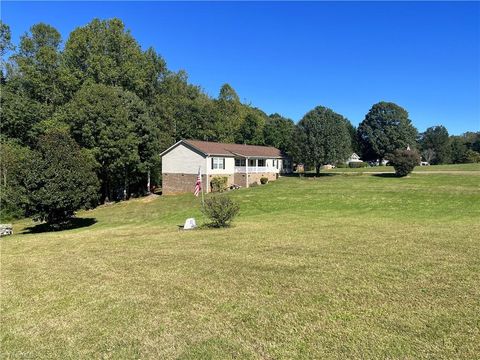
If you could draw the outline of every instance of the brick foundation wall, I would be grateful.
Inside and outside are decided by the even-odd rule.
[[[162,195],[170,195],[191,192],[193,193],[197,177],[197,174],[166,173],[162,174]],[[227,177],[227,186],[230,186],[234,184],[246,187],[246,173],[236,173],[234,174],[222,174],[208,175],[208,190],[207,188],[206,175],[202,175],[202,184],[205,192],[211,192],[210,182],[215,177]],[[267,177],[269,181],[273,181],[277,179],[277,173],[255,173],[248,175],[249,180],[249,184],[256,183],[260,184],[260,178]]]
[[[269,181],[274,181],[278,178],[276,173],[251,173],[253,174],[248,174],[249,181],[249,185],[253,183],[257,183],[260,184],[260,179],[263,177],[267,177]],[[234,177],[234,183],[243,187],[246,187],[246,174],[244,173],[236,173]]]
[[[162,195],[168,195],[177,194],[190,192],[193,193],[196,181],[198,175],[196,174],[167,173],[162,173]],[[202,174],[202,184],[205,184],[206,177]]]
[[[275,173],[256,173],[254,174],[249,174],[249,184],[256,183],[260,184],[260,179],[263,177],[267,177],[269,181],[275,181],[277,178],[277,174]]]
[[[197,174],[168,173],[162,173],[162,195],[170,195],[191,192],[193,193],[197,177]],[[211,188],[210,183],[213,178],[218,177],[227,177],[227,185],[228,187],[234,184],[234,174],[216,174],[214,175],[208,175],[208,190],[207,188],[206,175],[202,175],[202,183],[204,192],[211,192]]]
[[[234,183],[242,187],[246,187],[246,174],[244,173],[235,173],[234,176]]]

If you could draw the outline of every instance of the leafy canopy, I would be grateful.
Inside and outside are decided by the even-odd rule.
[[[430,162],[433,164],[442,164],[451,162],[451,147],[449,135],[447,129],[443,126],[437,126],[429,127],[425,132],[421,134],[420,143],[422,150],[432,150],[434,155]]]
[[[362,153],[365,158],[370,159],[384,159],[386,155],[392,153],[398,149],[404,149],[408,147],[414,148],[416,144],[417,131],[408,117],[408,112],[404,109],[396,104],[389,102],[379,102],[370,109],[365,118],[359,125],[357,132],[362,145]]]
[[[298,137],[301,156],[306,164],[314,166],[318,175],[321,165],[329,163],[331,164],[343,161],[351,154],[351,140],[347,126],[348,120],[342,116],[325,107],[319,106],[306,114],[298,124]]]
[[[38,220],[57,225],[65,222],[74,215],[76,210],[93,207],[97,202],[98,181],[94,171],[95,163],[90,155],[81,149],[67,133],[59,130],[53,130],[40,137],[38,147],[28,161],[28,170],[25,174],[24,183],[28,196],[27,214]]]

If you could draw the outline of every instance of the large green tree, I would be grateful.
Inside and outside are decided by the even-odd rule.
[[[32,146],[36,143],[36,136],[34,128],[37,124],[46,119],[51,115],[51,111],[40,103],[32,99],[22,91],[15,91],[8,83],[2,86],[1,97],[1,114],[0,129],[1,137],[18,140],[21,144]]]
[[[78,88],[86,81],[121,87],[127,90],[134,92],[143,99],[153,99],[153,94],[157,83],[166,70],[165,63],[152,49],[142,52],[139,44],[127,30],[120,19],[115,18],[108,20],[95,19],[86,25],[75,29],[70,35],[65,45],[64,56],[66,65],[76,81]]]
[[[465,143],[463,138],[459,136],[452,136],[450,140],[451,144],[451,150],[452,162],[455,163],[462,163],[466,162],[466,154],[468,149]]]
[[[33,146],[36,140],[36,134],[31,129],[38,123],[49,118],[53,114],[57,107],[66,101],[70,80],[68,73],[63,66],[60,49],[61,39],[60,33],[49,25],[41,23],[31,27],[29,32],[22,36],[18,50],[11,58],[6,78],[6,83],[2,88],[2,114],[1,131],[4,136],[19,139],[22,143]]]
[[[202,93],[199,87],[189,84],[187,80],[187,74],[183,71],[176,73],[168,73],[159,85],[158,91],[153,104],[149,107],[153,118],[161,131],[162,143],[162,148],[165,149],[180,139],[190,139],[215,140],[216,134],[214,127],[216,110],[212,101],[206,95]]]
[[[347,126],[347,120],[341,115],[336,113],[330,109],[319,106],[309,112],[302,118],[298,124],[301,153],[302,159],[307,165],[314,166],[318,176],[322,164],[332,163],[331,164],[343,161],[348,157],[351,151],[351,141]]]
[[[236,142],[239,143],[257,145],[264,145],[264,136],[263,129],[265,125],[265,119],[259,111],[251,110],[246,116],[238,131],[236,135]]]
[[[54,111],[55,106],[64,103],[65,87],[68,82],[66,70],[62,65],[62,58],[60,50],[60,46],[62,41],[60,33],[56,29],[49,25],[43,23],[39,23],[30,28],[30,32],[22,36],[20,41],[19,52],[12,57],[18,67],[18,74],[13,75],[21,75],[21,80],[18,86],[32,99],[37,101],[46,106],[51,107],[51,111]]]
[[[11,140],[3,140],[0,144],[0,217],[3,221],[24,216],[28,200],[27,192],[23,184],[23,180],[27,175],[28,171],[26,164],[31,155],[31,151],[28,147],[22,146]]]
[[[421,134],[420,143],[422,150],[432,150],[434,155],[430,162],[433,164],[445,164],[451,162],[451,146],[448,131],[443,125],[437,126],[429,127],[425,132]]]
[[[292,149],[295,130],[295,124],[291,119],[285,118],[280,115],[276,113],[272,114],[267,118],[264,129],[264,138],[265,144],[275,147],[281,150],[288,155],[292,156]]]
[[[216,100],[216,104],[218,116],[216,118],[215,129],[217,138],[214,140],[224,142],[235,142],[239,130],[245,118],[246,114],[245,108],[241,103],[237,94],[233,88],[228,84],[225,84],[221,87],[218,99]]]
[[[346,124],[350,137],[351,141],[351,145],[352,151],[358,154],[358,155],[362,155],[361,148],[361,146],[356,127],[349,121],[348,120]]]
[[[0,83],[3,84],[5,80],[5,66],[6,62],[5,58],[4,58],[8,51],[13,50],[14,47],[11,41],[11,31],[9,26],[0,20],[0,73]]]
[[[458,136],[450,136],[451,149],[452,163],[465,163],[480,162],[480,132],[468,132]]]
[[[53,225],[62,224],[73,216],[77,210],[92,207],[97,203],[98,181],[94,171],[95,163],[92,157],[86,152],[81,150],[67,132],[59,130],[53,130],[39,137],[38,145],[33,154],[27,162],[28,168],[23,181],[28,197],[27,214],[37,220],[44,221]]]
[[[383,160],[388,154],[392,154],[397,149],[404,149],[408,147],[415,148],[416,146],[417,131],[408,117],[408,112],[397,104],[389,102],[379,102],[370,109],[365,118],[360,124],[357,130],[359,139],[362,146],[362,155],[368,159],[378,159]]]
[[[91,149],[99,165],[99,176],[102,182],[102,199],[121,198],[124,191],[128,196],[131,184],[138,179],[138,172],[148,172],[156,162],[155,157],[158,150],[158,134],[155,126],[149,116],[146,105],[133,93],[126,91],[119,87],[115,87],[99,84],[85,84],[76,94],[72,100],[57,116],[71,126],[73,136],[82,147]]]
[[[461,135],[464,140],[465,144],[467,147],[469,149],[480,153],[480,132],[467,132]]]

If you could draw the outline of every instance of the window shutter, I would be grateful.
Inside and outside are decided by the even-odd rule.
[[[211,169],[214,169],[214,159],[212,156],[211,161]]]
[[[225,158],[221,159],[223,160],[223,165],[222,169],[225,169]]]

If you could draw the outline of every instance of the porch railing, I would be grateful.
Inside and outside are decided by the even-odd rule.
[[[248,169],[248,173],[255,173],[274,172],[278,172],[278,170],[276,167],[258,166],[259,167],[252,166],[254,167],[249,166]],[[247,167],[245,166],[235,166],[235,173],[246,173],[247,171]]]

